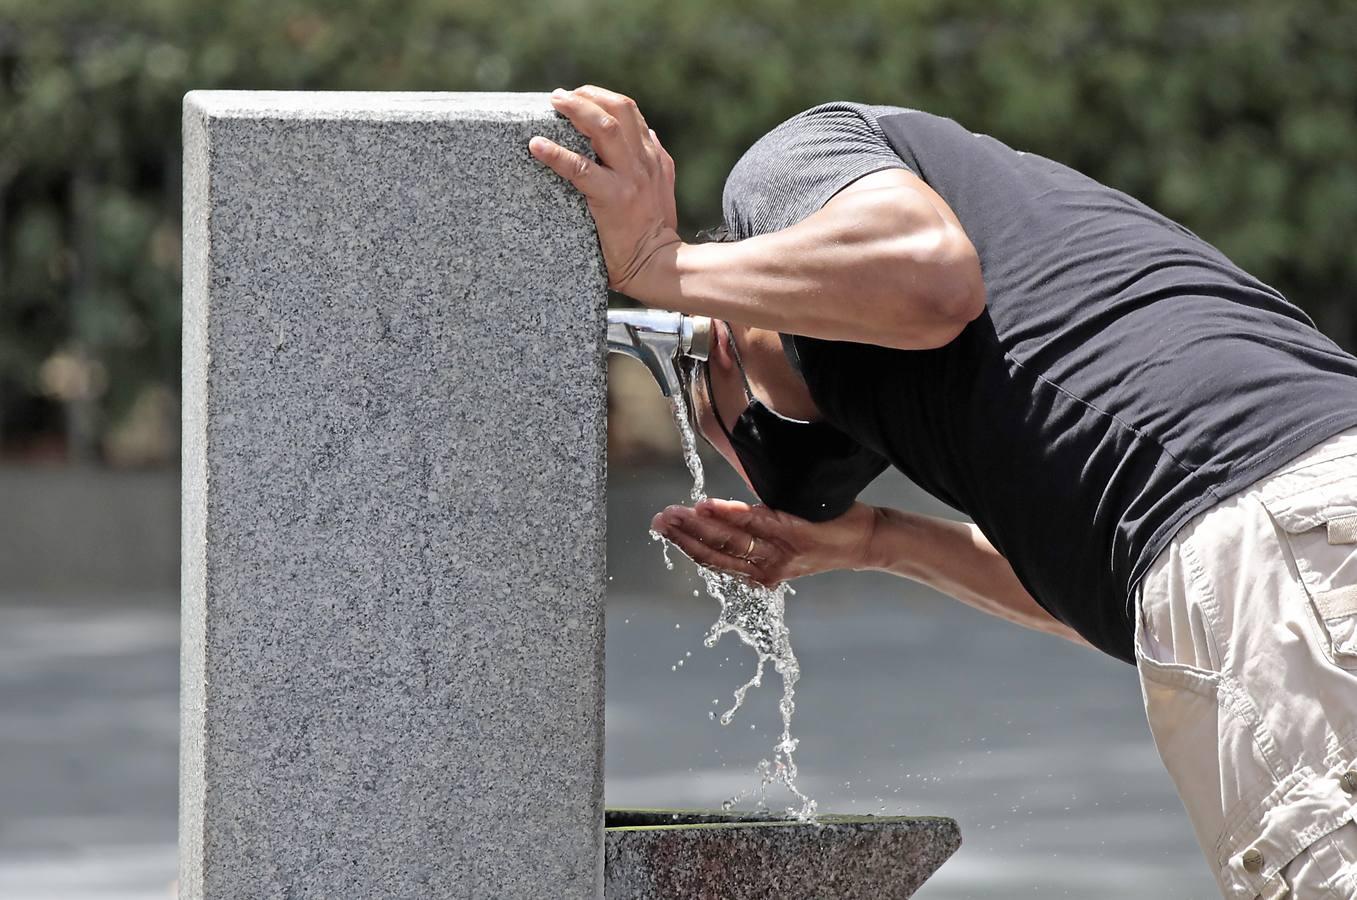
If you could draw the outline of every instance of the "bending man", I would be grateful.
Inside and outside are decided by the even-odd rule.
[[[710,360],[694,374],[688,399],[700,431],[747,482],[762,505],[716,500],[662,511],[653,524],[696,561],[768,584],[833,568],[880,569],[925,583],[1002,618],[1080,642],[1138,667],[1151,731],[1225,897],[1357,897],[1357,361],[1318,331],[1306,313],[1190,231],[1135,199],[1062,165],[923,111],[840,102],[813,107],[777,126],[746,151],[724,184],[724,240],[685,244],[676,232],[673,162],[631,100],[599,87],[556,93],[552,102],[593,143],[595,161],[537,137],[530,152],[583,192],[596,221],[611,286],[651,306],[721,319]],[[863,505],[856,495],[888,465],[973,520],[971,525]]]

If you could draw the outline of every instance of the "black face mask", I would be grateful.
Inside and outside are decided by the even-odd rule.
[[[804,422],[782,417],[753,395],[729,325],[725,324],[730,346],[742,378],[748,404],[731,430],[725,427],[712,394],[710,372],[703,373],[708,401],[714,417],[725,434],[760,500],[767,506],[816,522],[838,517],[849,509],[861,491],[889,465],[886,460],[826,422]]]

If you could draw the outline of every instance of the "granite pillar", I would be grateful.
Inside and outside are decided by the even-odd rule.
[[[183,598],[180,896],[186,898],[596,898],[603,890],[603,652],[605,437],[605,275],[588,209],[570,187],[529,157],[527,139],[538,133],[583,151],[587,144],[541,95],[240,92],[191,92],[184,100]]]

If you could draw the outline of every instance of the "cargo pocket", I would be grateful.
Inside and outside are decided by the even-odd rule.
[[[1262,493],[1258,499],[1280,530],[1295,574],[1310,603],[1320,627],[1325,653],[1336,666],[1357,671],[1357,456],[1334,462],[1345,462],[1349,471],[1341,477],[1323,484],[1310,486],[1289,496],[1273,497]]]
[[[1353,818],[1357,813],[1355,809],[1338,829],[1319,838],[1288,865],[1283,874],[1285,882],[1293,898],[1320,897],[1357,897],[1357,822]]]
[[[1237,830],[1227,837],[1222,850],[1228,852],[1221,875],[1222,892],[1228,897],[1267,900],[1303,900],[1314,897],[1350,897],[1347,853],[1354,845],[1353,819],[1354,811],[1345,779],[1354,771],[1343,763],[1318,774],[1307,767],[1297,770],[1265,804],[1241,822]]]

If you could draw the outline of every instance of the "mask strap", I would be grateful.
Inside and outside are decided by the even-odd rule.
[[[702,377],[711,411],[719,426],[733,447],[734,443],[731,433],[722,420],[712,389],[712,381],[710,375],[710,365],[709,361],[704,361]]]
[[[727,334],[730,347],[741,376],[746,397],[748,403],[753,403],[756,398],[753,394],[747,376],[732,330],[727,320],[721,320]]]

